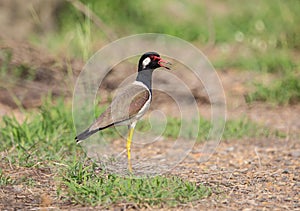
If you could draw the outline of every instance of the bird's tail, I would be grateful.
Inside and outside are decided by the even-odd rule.
[[[75,137],[75,140],[77,144],[86,139],[90,136],[98,131],[99,130],[90,130],[88,129],[84,131]]]

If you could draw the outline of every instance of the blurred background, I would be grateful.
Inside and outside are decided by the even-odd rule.
[[[0,114],[5,115],[8,111],[39,107],[46,95],[70,97],[76,77],[89,57],[102,47],[112,41],[122,37],[134,34],[151,32],[169,34],[187,40],[202,50],[217,70],[225,89],[229,110],[251,105],[257,102],[265,102],[272,105],[287,106],[298,105],[300,100],[299,60],[300,42],[300,29],[299,25],[300,17],[297,13],[300,8],[300,1],[276,1],[270,0],[238,3],[232,0],[198,1],[194,0],[153,2],[149,0],[124,2],[120,0],[113,1],[105,0],[101,1],[93,0],[30,0],[26,1],[14,0],[0,0],[0,24],[1,28],[0,37]],[[116,88],[114,81],[120,81],[124,75],[114,74],[103,86],[104,90],[110,91]],[[193,92],[198,102],[206,104],[208,100],[204,92]],[[188,80],[192,80],[192,76],[188,76]],[[132,68],[134,73],[134,64]]]

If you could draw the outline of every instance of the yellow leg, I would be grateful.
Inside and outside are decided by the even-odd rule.
[[[128,164],[128,169],[131,173],[132,172],[131,157],[131,145],[134,129],[134,127],[130,127],[129,130],[127,141],[126,148],[127,148]]]

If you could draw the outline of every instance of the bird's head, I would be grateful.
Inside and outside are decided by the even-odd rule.
[[[149,69],[153,70],[160,67],[163,67],[167,69],[170,69],[169,65],[171,65],[171,63],[162,59],[158,53],[154,52],[148,52],[144,54],[140,57],[138,70],[140,71],[144,70]]]

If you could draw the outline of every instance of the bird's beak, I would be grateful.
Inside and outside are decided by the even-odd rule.
[[[158,62],[158,64],[162,67],[166,68],[166,69],[170,70],[170,66],[173,65],[171,63],[162,59],[161,58]]]

